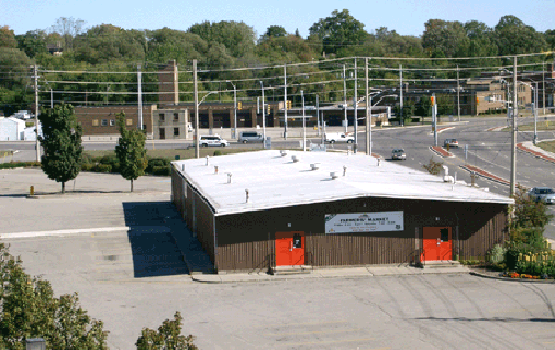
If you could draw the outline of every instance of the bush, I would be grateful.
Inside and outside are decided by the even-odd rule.
[[[81,170],[84,171],[91,171],[94,165],[89,163],[82,163],[81,166]]]
[[[509,270],[514,271],[516,268],[519,261],[519,256],[522,252],[520,250],[514,247],[512,247],[507,250],[505,257],[505,261]]]
[[[35,162],[18,162],[14,163],[0,163],[0,169],[12,169],[18,167],[41,166],[41,163]]]
[[[148,165],[145,171],[148,173],[153,173],[153,168],[157,166],[159,167],[168,166],[170,165],[170,160],[165,158],[153,158],[148,160]]]
[[[496,264],[501,263],[505,261],[505,255],[507,251],[507,248],[500,247],[502,246],[498,244],[493,248],[491,249],[490,256],[490,262],[494,264]]]
[[[93,159],[89,154],[83,153],[82,154],[82,164],[89,164],[93,163]]]
[[[213,156],[218,156],[223,154],[221,150],[216,150],[213,152]]]
[[[112,170],[112,166],[109,164],[98,164],[93,167],[93,171],[102,172],[111,172]]]
[[[171,170],[171,166],[169,165],[165,165],[167,166],[154,166],[152,171],[152,175],[165,176],[170,176]]]

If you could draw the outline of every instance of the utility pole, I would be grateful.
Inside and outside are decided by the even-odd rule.
[[[366,95],[366,129],[367,133],[366,142],[366,149],[367,155],[371,155],[371,119],[370,108],[369,93],[368,78],[369,80],[368,67],[368,58],[365,58],[365,73]]]
[[[304,97],[303,90],[300,91],[302,103],[302,110],[303,128],[303,152],[306,152],[306,129],[305,112]]]
[[[545,117],[545,62],[544,60],[542,67],[542,79],[543,83],[542,84],[542,93],[543,95],[542,100],[543,114]]]
[[[288,129],[287,124],[288,124],[287,107],[287,81],[286,64],[284,64],[284,118],[285,122],[284,139],[287,140],[287,133]]]
[[[138,124],[139,130],[143,130],[142,106],[142,91],[141,80],[142,82],[141,75],[141,64],[137,64],[137,74],[138,92],[137,96],[138,116]]]
[[[195,136],[194,134],[195,142],[195,148],[196,158],[198,159],[200,158],[200,154],[199,131],[199,117],[198,94],[198,90],[197,67],[197,61],[195,58],[193,61],[193,69],[194,91],[194,95],[195,127]]]
[[[435,93],[433,93],[432,96],[432,121],[433,125],[434,141],[434,146],[437,147],[437,132],[436,113],[437,109],[436,108],[436,102]]]
[[[344,121],[345,125],[344,128],[345,133],[347,133],[348,122],[347,119],[347,105],[346,86],[346,75],[345,64],[343,64],[343,71],[344,89]]]
[[[38,65],[34,64],[34,82],[35,104],[35,123],[36,141],[35,145],[36,149],[36,161],[37,163],[41,161],[40,156],[41,156],[39,139],[38,128],[38,75],[37,66]]]
[[[399,65],[399,69],[400,89],[400,96],[399,94],[400,100],[400,109],[399,113],[400,117],[400,122],[401,126],[404,126],[403,113],[403,84],[402,79],[403,81],[402,72],[402,64]]]
[[[264,96],[264,92],[263,81],[260,81],[262,92],[262,115],[263,133],[263,140],[264,144],[263,146],[264,150],[266,146],[266,142],[265,125],[265,115]]]
[[[317,113],[318,131],[318,136],[321,136],[321,129],[320,118],[319,101],[319,95],[316,95],[316,109]]]
[[[459,67],[457,63],[457,109],[458,121],[460,121],[460,93],[459,76]]]
[[[358,107],[357,96],[357,92],[358,88],[357,83],[357,60],[355,57],[354,62],[354,68],[355,73],[354,80],[355,78],[354,98],[354,133],[355,133],[354,137],[355,141],[354,146],[354,151],[355,155],[357,153],[358,143],[358,138],[357,134],[358,130],[358,116],[357,111]]]
[[[53,107],[53,89],[52,88],[50,89],[51,95],[51,110]]]
[[[517,56],[514,56],[513,71],[513,103],[512,116],[513,122],[511,136],[511,160],[510,183],[510,196],[514,196],[515,192],[516,172],[516,153],[515,149],[517,138],[517,128],[518,106],[518,100],[517,61]]]

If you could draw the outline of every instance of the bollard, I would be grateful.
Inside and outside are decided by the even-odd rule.
[[[31,196],[34,195],[34,186],[30,186],[30,194]]]

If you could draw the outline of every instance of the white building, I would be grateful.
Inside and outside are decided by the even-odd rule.
[[[17,118],[10,117],[8,118],[0,118],[0,141],[11,141],[24,140],[25,121]]]
[[[27,141],[36,141],[36,136],[35,127],[33,126],[31,127],[29,127],[25,128],[24,133],[24,140]],[[40,122],[39,121],[38,130],[39,136],[42,136],[42,130]]]

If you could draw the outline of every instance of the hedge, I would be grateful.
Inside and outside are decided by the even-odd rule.
[[[12,169],[18,167],[25,167],[36,166],[40,167],[41,165],[41,163],[35,162],[17,162],[15,163],[0,163],[0,169]]]
[[[154,166],[152,171],[152,175],[166,176],[170,176],[171,170],[171,166],[169,165],[167,166]]]

